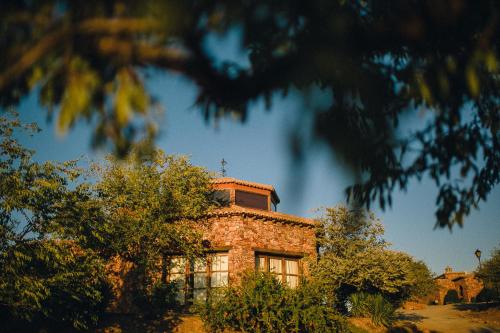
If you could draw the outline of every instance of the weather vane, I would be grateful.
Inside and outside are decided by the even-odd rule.
[[[221,176],[224,177],[226,176],[226,172],[225,165],[229,164],[226,162],[228,161],[225,161],[224,157],[221,161]]]

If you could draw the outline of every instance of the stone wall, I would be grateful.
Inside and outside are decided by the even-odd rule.
[[[210,248],[227,250],[229,258],[230,281],[238,282],[240,274],[246,271],[255,269],[255,252],[262,252],[298,256],[303,256],[307,258],[316,258],[315,230],[313,226],[304,224],[286,222],[266,217],[261,217],[242,214],[235,214],[227,216],[217,216],[210,218],[203,231],[204,237],[210,244]],[[303,269],[307,274],[307,262],[303,260]]]
[[[255,252],[315,259],[316,255],[315,232],[314,224],[309,220],[292,217],[284,218],[285,214],[271,212],[259,213],[244,211],[227,210],[222,214],[213,214],[206,220],[192,221],[192,226],[202,231],[204,243],[209,251],[222,251],[228,253],[229,283],[239,283],[241,274],[247,271],[255,270],[256,264]],[[108,276],[112,284],[112,302],[108,310],[117,313],[132,313],[136,311],[133,300],[135,294],[133,287],[136,280],[140,278],[135,272],[133,263],[115,257],[107,265]],[[303,273],[308,273],[307,260],[301,260]]]
[[[483,282],[474,276],[474,274],[470,274],[463,272],[458,272],[453,275],[454,279],[446,278],[450,275],[443,275],[435,280],[438,287],[438,290],[436,294],[436,301],[440,304],[444,304],[444,300],[447,293],[451,290],[455,290],[460,300],[464,302],[470,302],[474,300],[476,296],[480,293],[484,286]]]
[[[484,286],[482,282],[473,276],[472,275],[454,281],[455,284],[458,290],[458,294],[462,297],[463,301],[468,303],[474,300],[479,293],[480,293]]]

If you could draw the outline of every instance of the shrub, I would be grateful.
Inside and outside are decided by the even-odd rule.
[[[351,315],[357,317],[363,317],[367,316],[368,312],[368,305],[367,298],[368,294],[363,292],[357,292],[359,293],[355,293],[350,296],[348,302],[350,306],[348,306],[348,310]]]
[[[349,298],[349,302],[351,306],[350,314],[353,316],[364,317],[370,317],[372,321],[375,325],[389,327],[394,320],[394,306],[380,294],[370,294],[362,292],[352,294]]]
[[[165,311],[179,308],[181,306],[177,298],[178,287],[175,283],[162,281],[150,281],[145,279],[142,283],[134,281],[134,286],[140,286],[140,288],[135,288],[128,291],[132,295],[131,304],[139,311],[137,312],[149,319],[164,315]]]
[[[488,301],[500,300],[500,248],[497,248],[492,251],[491,256],[488,260],[484,261],[480,267],[477,273],[477,277],[484,281],[484,287],[483,292],[477,297],[483,300]]]
[[[215,294],[211,294],[207,301],[197,307],[207,329],[212,332],[221,332],[228,328],[241,331],[264,332],[346,332],[347,328],[344,318],[337,313],[331,306],[326,305],[321,294],[312,283],[304,282],[296,289],[290,289],[284,286],[270,275],[262,273],[253,273],[245,276],[240,286],[226,288]]]
[[[70,242],[54,241],[33,241],[15,246],[2,253],[2,261],[4,269],[0,273],[0,326],[9,325],[15,322],[24,323],[28,326],[55,326],[66,327],[71,326],[77,329],[88,329],[96,324],[107,304],[109,297],[109,286],[105,274],[102,260],[90,251],[84,251]]]
[[[486,286],[481,290],[481,291],[476,297],[475,301],[478,302],[489,302],[496,301],[500,299],[500,297],[497,291],[493,289]]]
[[[178,306],[177,296],[178,290],[176,283],[167,283],[157,282],[152,286],[151,291],[150,298],[150,302],[153,307],[157,309],[170,309],[174,308]]]
[[[371,318],[374,324],[378,325],[382,325],[388,327],[391,325],[394,320],[394,309],[391,303],[385,299],[382,295],[378,294],[369,296],[369,306],[370,310]]]

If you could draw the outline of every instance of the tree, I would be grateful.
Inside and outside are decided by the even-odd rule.
[[[105,273],[103,260],[95,252],[83,250],[71,242],[52,240],[33,240],[10,246],[7,250],[0,253],[0,263],[2,267],[0,274],[0,322],[6,331],[16,331],[25,330],[27,324],[36,327],[51,328],[57,330],[66,330],[72,327],[85,330],[97,324],[98,320],[104,312],[109,300],[109,285]]]
[[[286,93],[293,88],[307,95],[311,90],[320,89],[327,97],[328,107],[304,110],[304,117],[311,117],[312,138],[323,142],[359,176],[357,183],[346,191],[361,204],[376,202],[383,208],[392,202],[392,192],[398,188],[406,190],[410,180],[430,176],[438,188],[436,219],[439,226],[462,225],[464,217],[499,183],[499,78],[498,49],[500,4],[496,1],[432,1],[362,0],[262,2],[206,1],[125,1],[85,2],[44,0],[40,1],[2,1],[0,8],[0,48],[4,51],[0,57],[0,105],[16,105],[25,94],[36,92],[45,107],[59,110],[58,127],[63,132],[81,118],[98,118],[95,134],[95,143],[111,141],[119,154],[127,153],[134,138],[154,137],[157,129],[151,110],[156,101],[143,85],[150,68],[176,72],[195,83],[198,88],[197,104],[207,119],[236,113],[245,121],[249,103],[262,98],[270,104],[275,93]],[[248,54],[249,64],[221,63],[214,59],[206,45],[207,37],[226,34],[235,29],[240,29],[242,50]],[[401,125],[411,112],[426,109],[429,120],[426,126],[408,131]],[[291,144],[297,157],[309,149],[300,139],[299,129]],[[142,116],[145,121],[137,121],[136,115]]]
[[[0,57],[0,105],[14,105],[30,91],[38,92],[42,105],[59,108],[58,127],[63,133],[80,118],[99,118],[95,134],[96,143],[110,139],[119,154],[127,153],[135,137],[154,137],[156,129],[153,109],[155,102],[143,84],[149,68],[178,72],[198,86],[196,102],[207,119],[233,113],[246,120],[249,103],[263,97],[270,105],[273,94],[296,88],[306,94],[316,87],[330,95],[328,107],[303,113],[312,117],[313,138],[323,141],[362,178],[347,192],[363,205],[377,200],[382,207],[392,202],[391,193],[398,187],[405,190],[411,178],[431,177],[439,188],[436,217],[439,227],[463,224],[463,218],[499,183],[499,73],[498,54],[499,24],[496,18],[500,10],[498,1],[402,1],[388,0],[360,1],[289,1],[285,3],[216,1],[129,1],[86,2],[48,1],[3,1],[0,7],[0,45],[4,51]],[[207,38],[216,34],[223,35],[235,29],[241,29],[242,50],[248,54],[249,65],[224,62],[221,66],[205,46]],[[403,134],[399,125],[411,110],[427,109],[430,120],[427,126]],[[297,136],[292,143],[298,157],[306,150]],[[134,121],[134,115],[141,115],[146,121]]]
[[[51,322],[81,329],[88,328],[97,322],[98,317],[107,303],[107,280],[104,274],[104,263],[95,252],[84,250],[73,242],[54,238],[52,231],[54,218],[60,213],[60,204],[71,192],[69,184],[79,173],[72,162],[57,164],[47,162],[42,164],[32,161],[32,152],[21,146],[14,138],[14,132],[22,128],[36,130],[36,125],[23,126],[17,119],[0,117],[0,284],[0,321],[5,329],[18,330],[10,326],[18,320],[44,323]]]
[[[111,156],[103,163],[94,163],[89,173],[89,180],[81,182],[75,189],[72,196],[62,203],[61,213],[54,220],[54,232],[64,239],[71,239],[82,247],[96,252],[109,263],[115,263],[119,269],[119,274],[126,274],[126,301],[132,301],[138,308],[147,312],[147,303],[156,289],[169,290],[166,277],[169,256],[181,253],[191,258],[202,254],[203,246],[201,234],[193,225],[203,223],[203,216],[211,206],[211,176],[205,169],[192,165],[186,157],[168,156],[159,150],[152,152],[149,156],[133,153],[124,161]],[[132,263],[131,271],[122,271],[122,263]]]
[[[127,160],[121,160],[111,157],[104,164],[94,163],[89,174],[94,183],[89,181],[80,183],[75,190],[75,196],[64,203],[69,209],[61,209],[62,213],[55,220],[56,224],[61,227],[60,233],[62,237],[73,239],[86,248],[91,248],[101,252],[107,257],[117,255],[129,260],[149,262],[151,256],[155,256],[169,252],[182,252],[188,255],[199,252],[198,248],[202,244],[198,234],[192,227],[192,223],[188,219],[201,217],[211,206],[210,174],[203,168],[191,165],[186,157],[167,156],[161,151],[155,151],[149,159],[142,159],[137,155],[131,155]]]
[[[319,257],[317,263],[312,265],[312,275],[317,282],[323,285],[325,292],[336,306],[343,307],[349,296],[357,292],[380,293],[396,305],[409,298],[422,296],[432,291],[432,276],[424,263],[417,261],[405,253],[388,249],[388,244],[383,239],[383,227],[373,214],[362,211],[350,210],[342,205],[334,208],[326,208],[323,217],[319,219],[320,224],[318,234]]]
[[[494,300],[498,300],[500,297],[500,249],[497,248],[492,251],[490,259],[489,259],[482,263],[479,269],[478,268],[477,276],[484,281],[485,287],[484,289],[478,297],[479,298],[481,294],[485,294],[484,297],[487,301]]]
[[[437,290],[437,286],[434,279],[434,275],[423,261],[413,259],[410,263],[410,268],[409,273],[411,278],[414,282],[411,287],[409,291],[410,298],[414,300],[421,300],[435,292]]]
[[[0,319],[4,324],[19,320],[45,325],[50,322],[86,329],[95,324],[104,310],[110,295],[107,265],[116,258],[132,262],[138,278],[132,283],[139,298],[152,297],[156,280],[166,284],[164,255],[181,252],[191,257],[202,252],[202,239],[193,227],[193,219],[202,224],[202,216],[211,205],[210,175],[202,168],[191,165],[186,157],[167,156],[160,151],[156,151],[147,156],[140,154],[130,155],[127,160],[108,159],[107,163],[95,164],[88,170],[77,166],[77,161],[41,164],[33,161],[32,153],[15,140],[14,132],[24,127],[36,130],[36,125],[24,126],[14,117],[0,117],[0,285]]]

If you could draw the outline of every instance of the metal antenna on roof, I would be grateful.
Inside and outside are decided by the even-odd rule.
[[[224,158],[221,161],[221,175],[222,177],[226,177],[226,172],[225,165],[229,164],[227,162],[227,160],[226,162]]]

